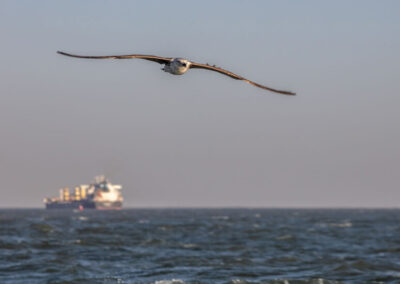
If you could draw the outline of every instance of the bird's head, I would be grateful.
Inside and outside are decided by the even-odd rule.
[[[188,67],[190,63],[188,60],[181,58],[177,58],[175,59],[178,64],[183,67]]]

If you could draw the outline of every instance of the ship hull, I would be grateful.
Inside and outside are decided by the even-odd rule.
[[[46,203],[46,209],[80,209],[78,210],[87,209],[110,210],[118,210],[122,209],[122,203],[120,202],[95,202],[84,200],[80,201],[62,202],[54,202]]]
[[[122,209],[122,202],[116,201],[118,202],[95,202],[95,209],[102,210],[118,210]]]

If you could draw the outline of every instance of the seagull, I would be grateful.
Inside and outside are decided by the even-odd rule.
[[[147,60],[159,63],[165,66],[161,69],[164,71],[174,75],[181,75],[190,69],[204,69],[214,71],[228,76],[234,79],[244,81],[250,84],[263,89],[273,92],[286,95],[296,95],[293,92],[274,89],[257,83],[249,80],[243,77],[221,68],[207,64],[202,64],[187,60],[182,58],[162,57],[151,55],[132,54],[128,55],[121,55],[99,56],[88,56],[76,55],[60,51],[57,51],[57,53],[62,55],[79,58],[94,59],[130,59],[135,58]]]

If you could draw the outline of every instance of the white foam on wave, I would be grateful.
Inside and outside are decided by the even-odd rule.
[[[244,284],[249,283],[245,280],[239,279],[234,279],[232,280],[228,283],[237,284]]]
[[[256,281],[254,282],[249,280],[239,279],[233,279],[227,283],[232,284],[243,284],[258,283],[279,284],[330,284],[341,284],[342,282],[335,281],[323,279],[322,278],[318,278],[316,279],[287,279],[277,279],[266,281],[268,282],[262,281]]]
[[[196,244],[190,243],[185,243],[187,244],[182,244],[182,247],[185,248],[195,248],[198,246]]]
[[[287,234],[285,235],[279,236],[275,239],[280,240],[289,240],[294,239],[294,236],[290,235],[291,234]]]
[[[212,219],[219,220],[228,220],[229,218],[229,216],[212,216]]]
[[[351,221],[345,220],[345,221],[338,223],[318,223],[317,226],[320,227],[330,227],[347,228],[352,227],[353,225]]]
[[[159,280],[154,282],[154,284],[184,284],[186,283],[182,280],[178,279],[174,279],[170,280]]]
[[[346,228],[351,227],[354,225],[349,221],[345,221],[341,223],[330,223],[327,225],[331,227],[335,227]]]

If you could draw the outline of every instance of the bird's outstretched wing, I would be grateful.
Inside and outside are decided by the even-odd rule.
[[[172,61],[173,58],[164,57],[160,57],[151,55],[143,55],[137,54],[125,55],[121,55],[101,56],[86,56],[70,54],[65,52],[59,51],[56,52],[60,54],[67,56],[79,58],[96,59],[130,59],[134,58],[143,59],[156,62],[162,64],[166,64],[171,61]]]
[[[191,62],[190,67],[191,68],[207,69],[210,70],[215,71],[228,76],[234,79],[238,80],[242,80],[257,87],[273,92],[286,95],[295,95],[295,93],[288,91],[279,90],[275,89],[265,86],[259,84],[249,80],[243,77],[238,75],[231,72],[215,66],[211,66],[207,64],[202,64],[194,62]]]

